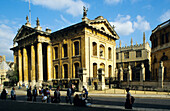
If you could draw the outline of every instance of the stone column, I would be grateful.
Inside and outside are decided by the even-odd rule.
[[[35,48],[33,44],[31,46],[31,77],[32,85],[34,86],[36,82],[35,68]]]
[[[53,71],[52,70],[53,65],[52,62],[52,49],[51,45],[48,45],[47,48],[47,80],[50,81],[52,80]]]
[[[163,62],[161,61],[159,69],[159,73],[158,86],[159,88],[163,88],[163,84],[164,74],[164,69]]]
[[[132,75],[131,66],[129,64],[128,68],[127,79],[127,85],[129,86],[130,85],[130,81],[132,81]]]
[[[22,58],[21,49],[18,50],[18,55],[19,59],[18,57],[18,62],[19,76],[19,85],[22,85]]]
[[[38,68],[38,82],[39,84],[37,85],[42,86],[43,76],[43,60],[42,47],[42,43],[38,43],[37,46],[37,60],[38,64],[37,62]]]
[[[24,75],[24,82],[26,86],[28,83],[28,57],[26,48],[24,46],[23,51],[23,61]]]
[[[123,81],[123,70],[121,66],[119,70],[120,70],[120,81]]]
[[[142,68],[140,72],[140,82],[146,81],[145,80],[145,68],[143,63],[142,62],[141,68]]]

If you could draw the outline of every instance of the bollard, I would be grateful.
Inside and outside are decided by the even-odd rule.
[[[135,89],[135,95],[136,93],[136,87]]]
[[[115,93],[115,87],[114,89],[114,95]]]
[[[125,87],[124,89],[124,95],[125,93]]]

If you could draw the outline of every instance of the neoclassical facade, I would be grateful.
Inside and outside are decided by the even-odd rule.
[[[153,80],[158,81],[161,79],[162,82],[162,80],[165,81],[170,81],[170,19],[168,20],[163,23],[159,25],[153,30],[152,29],[152,33],[150,37],[150,40],[152,44],[152,50],[151,54],[152,60],[151,67],[152,65],[152,76]]]
[[[75,84],[77,87],[81,87],[78,85],[93,86],[98,85],[99,81],[99,76],[100,72],[99,69],[103,69],[101,74],[103,79],[102,84],[110,78],[115,77],[116,59],[116,45],[115,41],[119,39],[119,37],[113,28],[108,21],[101,16],[98,17],[93,20],[88,19],[86,16],[86,11],[82,19],[82,22],[78,23],[52,33],[50,29],[46,29],[46,31],[42,31],[42,29],[40,26],[39,20],[37,18],[37,26],[34,28],[32,28],[27,16],[27,23],[21,27],[13,41],[14,41],[14,47],[10,49],[14,51],[14,62],[18,65],[19,71],[19,84],[41,85],[44,83],[52,82],[55,84],[61,84],[65,87],[67,87],[69,83]]]

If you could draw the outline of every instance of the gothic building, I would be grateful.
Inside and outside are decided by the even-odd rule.
[[[151,67],[150,69],[151,56],[150,58],[151,49],[148,42],[145,42],[145,33],[143,33],[143,44],[139,44],[133,45],[133,41],[131,37],[131,45],[129,46],[121,47],[121,40],[119,45],[120,46],[116,48],[116,63],[117,73],[117,77],[119,81],[149,81],[150,79],[151,74],[150,71]],[[141,73],[142,69],[145,69],[143,74]]]
[[[101,16],[98,17],[93,20],[91,20],[86,17],[87,13],[85,8],[84,10],[84,14],[81,22],[51,33],[51,29],[46,29],[46,31],[42,31],[42,29],[40,26],[39,19],[37,19],[37,23],[35,28],[31,27],[27,16],[27,23],[20,28],[16,36],[13,41],[14,43],[14,47],[10,49],[14,51],[14,62],[18,65],[19,71],[19,82],[20,84],[41,85],[45,83],[49,83],[53,82],[53,84],[62,84],[63,87],[67,87],[71,83],[76,85],[76,87],[81,87],[82,85],[89,86],[95,86],[100,84],[102,90],[105,86],[105,79],[107,80],[112,77],[115,77],[116,59],[116,45],[115,41],[119,39],[119,37],[113,28],[108,21]],[[99,79],[100,76],[103,79]],[[98,82],[101,81],[101,83]]]

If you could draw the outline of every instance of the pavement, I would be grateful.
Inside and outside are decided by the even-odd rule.
[[[133,91],[130,91],[132,95],[136,98],[155,98],[170,99],[170,93],[166,92],[161,92],[147,91],[143,92],[145,91],[137,91],[131,90]],[[125,98],[126,95],[124,89],[107,89],[109,90],[99,91],[89,91],[89,96],[93,97],[93,96],[110,97],[120,97]],[[117,110],[125,110],[124,107],[124,106],[109,105],[99,104],[101,105],[97,104],[93,104],[89,106],[88,107],[100,109],[104,108],[104,111],[112,109]],[[156,108],[135,108],[134,106],[133,110],[142,111],[153,111],[151,110],[156,111],[154,110],[158,111],[162,111],[162,109]],[[16,89],[16,95],[26,95],[26,89]],[[58,104],[57,105],[72,107],[72,105],[64,103],[60,103]],[[31,103],[27,101],[19,100],[17,100],[17,102],[22,103],[27,103],[31,104],[32,102]],[[61,95],[61,96],[65,96],[66,95],[66,91],[60,91]],[[36,104],[43,104],[40,102],[35,102],[37,103],[33,103]],[[54,91],[51,91],[51,95],[53,96]],[[79,94],[82,92],[77,92],[74,94]],[[7,88],[8,92],[9,91],[12,89]],[[163,110],[166,111],[166,110],[167,109]],[[47,103],[42,103],[45,104]],[[52,102],[51,104],[53,104]],[[78,109],[77,111],[79,111]]]

